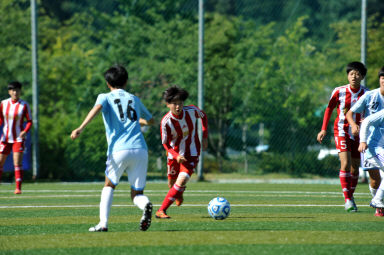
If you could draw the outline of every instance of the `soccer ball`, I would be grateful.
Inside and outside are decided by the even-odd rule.
[[[216,220],[222,220],[228,217],[230,213],[230,204],[225,198],[221,197],[216,197],[209,202],[208,207],[208,212],[210,216]]]

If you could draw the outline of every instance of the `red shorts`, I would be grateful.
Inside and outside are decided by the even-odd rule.
[[[351,157],[354,158],[360,158],[360,152],[358,151],[359,143],[359,139],[355,138],[355,140],[350,139],[349,137],[345,137],[335,136],[336,150],[337,148],[338,152],[343,152],[347,151],[351,152]]]
[[[177,179],[178,176],[180,172],[184,172],[188,174],[190,177],[194,172],[194,170],[198,163],[199,159],[199,157],[187,157],[187,162],[183,163],[182,164],[178,163],[176,159],[168,159],[167,165],[168,175],[168,179]]]
[[[24,142],[20,142],[10,143],[1,142],[0,145],[0,154],[2,154],[9,155],[11,151],[16,152],[23,153],[25,148]]]

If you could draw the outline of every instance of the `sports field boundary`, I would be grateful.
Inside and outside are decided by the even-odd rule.
[[[334,205],[329,205],[322,204],[324,205],[316,204],[231,204],[231,207],[343,207],[345,206],[341,204],[339,205],[332,204]],[[100,206],[95,204],[96,205],[30,205],[0,206],[0,209],[20,209],[43,208],[97,208]],[[205,204],[184,204],[181,206],[186,207],[207,207],[207,205]],[[136,207],[136,205],[121,205],[117,204],[119,205],[112,205],[112,207]],[[369,207],[369,205],[359,205],[359,207]],[[159,207],[162,205],[160,204],[155,204],[153,205]]]
[[[301,178],[268,179],[256,178],[240,178],[238,179],[228,178],[206,179],[202,181],[192,178],[190,182],[196,183],[203,182],[225,184],[271,184],[319,184],[340,185],[340,180],[337,178],[323,178],[319,179]],[[82,184],[87,185],[100,184],[104,184],[104,181],[55,181],[49,182],[43,181],[39,182],[38,180],[34,182],[27,180],[23,183],[30,184],[64,184],[62,185],[71,184]],[[164,179],[151,179],[147,180],[147,184],[154,183],[167,183],[167,181],[164,177]],[[1,182],[0,185],[14,185],[14,181],[10,182]],[[125,183],[126,179],[122,179],[121,183]]]

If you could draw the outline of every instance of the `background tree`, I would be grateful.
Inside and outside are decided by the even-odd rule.
[[[2,36],[0,38],[0,46],[1,50],[0,59],[0,83],[2,87],[0,94],[3,98],[8,96],[7,90],[5,86],[9,81],[18,80],[24,85],[22,97],[29,102],[31,98],[30,82],[31,84],[31,68],[30,39],[31,35],[30,30],[30,22],[29,1],[26,0],[20,1],[5,0],[0,2],[0,32]]]
[[[210,136],[209,154],[206,158],[207,170],[238,171],[242,158],[237,156],[241,152],[252,160],[251,171],[260,173],[282,171],[297,174],[331,168],[316,159],[316,153],[308,150],[316,145],[315,136],[321,125],[323,109],[334,87],[347,83],[344,67],[346,63],[360,59],[360,1],[290,0],[274,1],[248,0],[234,1],[206,0],[205,45],[205,110],[209,116]],[[117,63],[125,65],[130,73],[128,90],[140,97],[153,114],[158,123],[167,110],[161,98],[162,92],[173,83],[187,89],[191,95],[186,104],[197,104],[197,60],[198,36],[197,1],[191,0],[137,1],[133,0],[93,1],[53,1],[39,0],[39,56],[41,177],[61,180],[102,178],[105,159],[105,137],[101,116],[88,127],[83,139],[73,142],[69,138],[70,131],[80,123],[95,101],[97,94],[107,92],[102,74],[111,65]],[[0,2],[1,37],[0,78],[3,85],[16,78],[25,84],[23,98],[31,102],[30,29],[29,0],[15,1],[5,0]],[[377,0],[372,0],[368,6],[368,87],[377,88],[377,70],[382,66],[383,4]],[[150,174],[164,174],[165,161],[159,167],[156,160],[164,158],[158,127],[152,127],[145,132],[150,151]],[[264,143],[270,146],[269,152],[257,154],[254,149],[259,142],[258,126],[264,123],[265,131]],[[332,134],[325,144],[330,145]],[[9,97],[4,90],[3,97]]]

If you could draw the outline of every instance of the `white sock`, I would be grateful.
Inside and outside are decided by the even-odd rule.
[[[377,191],[378,190],[373,188],[369,185],[370,192],[373,198],[374,197],[375,197]]]
[[[136,195],[133,200],[133,202],[136,206],[142,210],[144,210],[144,209],[148,202],[150,202],[148,197],[142,194],[138,195]]]
[[[108,221],[110,210],[112,204],[113,198],[114,189],[111,187],[104,187],[101,194],[100,209],[100,225],[107,228],[108,226]]]
[[[374,198],[373,199],[377,201],[379,201],[383,199],[384,195],[384,181],[382,180],[380,184],[379,188],[378,188]]]

